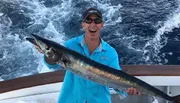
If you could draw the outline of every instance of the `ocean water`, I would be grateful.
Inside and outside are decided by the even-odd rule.
[[[83,34],[83,30],[81,28],[81,14],[83,10],[89,7],[95,7],[99,9],[103,14],[104,25],[103,29],[101,33],[101,37],[116,49],[119,55],[120,64],[125,64],[123,65],[132,64],[146,64],[150,65],[154,64],[163,65],[179,65],[180,63],[180,0],[0,0],[0,79],[1,81],[24,76],[47,72],[51,71],[44,65],[42,59],[43,55],[39,53],[34,49],[32,44],[25,40],[25,38],[30,36],[31,33],[33,33],[60,43],[62,43],[68,39]]]

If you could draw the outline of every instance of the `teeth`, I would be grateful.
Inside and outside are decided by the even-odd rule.
[[[96,28],[93,27],[89,27],[89,32],[95,33],[97,31]]]
[[[88,30],[90,31],[94,31],[95,32],[97,30]]]
[[[97,31],[94,29],[90,29],[90,31]]]
[[[88,32],[94,33],[97,31],[88,30],[90,31]]]
[[[89,29],[89,31],[93,32],[97,32],[96,31],[95,29]]]

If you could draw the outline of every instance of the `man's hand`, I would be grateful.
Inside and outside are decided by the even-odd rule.
[[[45,55],[44,57],[45,61],[49,64],[53,65],[57,63],[55,62],[49,58],[48,59]],[[38,46],[34,45],[35,49],[39,51],[39,52],[43,54],[43,52]]]
[[[130,87],[132,88],[129,88],[125,91],[129,94],[127,95],[140,95],[142,94],[135,89],[137,88]]]

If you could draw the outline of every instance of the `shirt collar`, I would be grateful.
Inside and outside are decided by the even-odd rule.
[[[101,40],[100,45],[98,47],[99,51],[106,50],[107,50],[107,45],[105,41],[101,38],[100,37]],[[84,43],[85,45],[84,34],[80,36],[79,36],[77,40],[77,41],[83,48]]]

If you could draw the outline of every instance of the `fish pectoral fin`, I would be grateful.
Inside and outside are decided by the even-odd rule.
[[[63,70],[66,70],[67,69],[64,63],[62,62],[57,63],[62,67]]]
[[[70,61],[68,57],[68,55],[67,57],[64,53],[61,58],[61,60],[64,64],[69,63],[70,63]]]
[[[153,102],[151,103],[158,103],[158,101],[155,96],[151,97],[153,98]]]
[[[126,91],[117,89],[118,88],[113,89],[116,91],[118,95],[121,100],[127,97],[128,95],[128,93]]]

